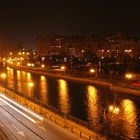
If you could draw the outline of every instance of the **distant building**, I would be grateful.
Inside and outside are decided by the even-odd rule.
[[[62,55],[73,56],[82,57],[83,55],[86,51],[90,51],[92,53],[97,55],[99,59],[103,59],[106,57],[110,58],[113,57],[119,62],[123,61],[123,56],[128,55],[126,56],[133,57],[139,57],[140,55],[140,40],[138,39],[129,38],[119,33],[120,34],[110,35],[98,38],[96,37],[76,36],[61,36],[57,35],[39,36],[37,39],[37,54],[40,56]]]
[[[37,39],[37,52],[39,56],[57,55],[67,55],[72,56],[70,55],[82,56],[85,51],[87,50],[91,50],[93,52],[97,52],[99,43],[98,43],[96,39],[91,37],[73,36],[63,36],[53,35],[49,35],[45,37],[43,36],[39,36]]]

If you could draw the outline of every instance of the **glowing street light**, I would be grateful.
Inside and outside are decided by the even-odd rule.
[[[111,104],[109,107],[109,111],[113,111],[114,108]]]
[[[90,73],[95,73],[95,69],[91,68],[90,71]]]
[[[62,67],[59,69],[64,70],[66,69],[65,66],[60,66]]]
[[[27,63],[27,66],[31,66],[32,64],[31,63]]]
[[[120,110],[119,107],[118,107],[111,105],[109,106],[109,110],[111,113],[118,114]]]
[[[45,68],[45,65],[43,64],[42,63],[41,68]]]
[[[125,78],[130,79],[132,79],[133,75],[131,73],[127,73],[126,75],[125,73]]]
[[[66,67],[65,66],[61,66],[60,68],[64,73],[65,74]]]
[[[20,65],[20,62],[17,62],[17,65]]]

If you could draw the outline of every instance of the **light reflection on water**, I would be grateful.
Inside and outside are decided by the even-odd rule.
[[[59,79],[58,81],[58,85],[59,87],[58,88],[59,92],[58,90],[59,94],[59,107],[61,112],[65,114],[68,114],[70,110],[70,106],[69,102],[68,91],[67,82],[65,80],[61,79]]]
[[[25,95],[29,97],[34,97],[35,93],[39,98],[41,103],[48,104],[52,98],[49,98],[50,91],[54,90],[53,91],[53,93],[57,93],[50,96],[59,99],[54,101],[58,101],[57,105],[57,109],[58,109],[65,114],[76,114],[76,112],[71,112],[73,111],[72,107],[76,108],[77,112],[79,108],[79,101],[73,104],[76,106],[72,106],[73,102],[75,102],[74,98],[80,98],[78,99],[85,98],[82,103],[85,108],[87,109],[83,109],[81,113],[87,114],[86,118],[89,123],[98,127],[100,114],[101,102],[105,101],[106,102],[104,94],[100,94],[99,96],[100,91],[101,90],[96,88],[92,85],[84,84],[85,85],[80,87],[80,91],[86,91],[84,94],[87,96],[82,96],[83,93],[79,92],[78,93],[79,89],[78,82],[74,88],[76,92],[72,93],[70,93],[71,89],[70,88],[70,83],[68,80],[58,79],[53,79],[56,83],[55,82],[55,86],[53,86],[54,82],[51,82],[51,87],[55,88],[50,90],[49,89],[50,85],[49,84],[52,79],[44,76],[36,75],[30,74],[32,73],[16,70],[14,70],[8,67],[7,68],[7,84],[10,88],[15,89]],[[139,132],[138,123],[138,110],[133,100],[121,98],[119,102],[120,111],[118,115],[115,119],[113,117],[113,129],[110,131],[114,131],[116,133],[120,133],[132,139],[136,139],[138,136],[138,130]],[[38,84],[38,88],[35,92],[33,87],[29,87],[27,83],[34,81],[36,88]],[[87,102],[86,107],[85,107],[85,103],[86,101],[86,104]]]
[[[99,111],[98,113],[99,109],[98,102],[98,97],[97,92],[98,92],[96,88],[94,86],[90,85],[88,86],[87,87],[87,99],[88,113],[88,119],[90,123],[91,124],[95,125],[98,124],[99,118]]]
[[[21,88],[22,90],[21,79],[21,71],[17,70],[16,73],[17,71],[17,88],[20,93],[22,92]]]
[[[47,80],[45,76],[40,76],[40,101],[45,104],[48,104],[48,99],[47,95],[48,91],[47,87],[48,83],[47,85]]]
[[[29,86],[28,83],[31,82],[32,82],[32,78],[31,73],[27,72],[25,76],[27,76],[27,79],[25,85],[26,83],[26,86],[27,90],[26,95],[28,95],[28,97],[34,98],[34,96],[33,87]]]
[[[131,100],[127,99],[124,99],[122,102],[122,115],[121,113],[124,123],[125,121],[125,125],[123,126],[126,134],[124,134],[130,137],[128,138],[136,139],[137,137],[137,132],[138,126],[137,121],[138,115],[137,117],[137,112],[136,108],[134,104]]]
[[[8,76],[7,80],[7,84],[8,84],[10,88],[14,89],[14,72],[13,74],[14,70],[8,67],[7,68],[7,78]]]

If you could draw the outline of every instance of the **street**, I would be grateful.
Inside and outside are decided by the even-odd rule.
[[[48,140],[80,140],[80,138],[75,136],[69,132],[62,128],[49,121],[46,121],[41,117],[31,112],[25,108],[22,107],[16,103],[12,101],[8,98],[4,96],[0,93],[0,135],[0,139],[5,140]]]

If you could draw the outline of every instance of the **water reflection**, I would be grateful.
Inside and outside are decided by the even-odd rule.
[[[18,70],[16,71],[17,75],[17,90],[21,93],[22,92],[21,89],[22,89],[21,86],[22,88],[21,81],[21,71]]]
[[[68,95],[68,91],[67,82],[64,80],[60,79],[59,81],[58,79],[59,89],[58,87],[59,91],[59,107],[61,111],[62,112],[66,114],[68,114],[70,110],[69,100],[67,99],[69,99]]]
[[[34,98],[33,87],[32,85],[31,87],[29,83],[32,83],[32,80],[31,73],[28,72],[26,73],[27,79],[26,85],[27,89],[27,96],[32,97],[30,98]]]
[[[47,104],[48,103],[47,92],[48,90],[46,77],[44,76],[40,76],[40,101],[43,103]]]
[[[124,128],[126,132],[127,137],[134,139],[138,138],[137,137],[137,126],[138,128],[137,121],[137,113],[136,108],[134,104],[131,100],[127,99],[125,99],[124,101],[123,99],[122,105],[123,109],[123,113],[122,115],[124,122],[125,123]]]
[[[27,72],[27,82],[31,82],[32,81],[31,74],[32,73]]]
[[[26,77],[27,73],[28,72],[22,71],[20,71],[20,77],[18,77],[19,79],[19,83],[21,83],[21,88],[22,86],[21,91],[21,93],[25,95],[27,95],[27,81],[26,83],[27,79],[27,75]]]
[[[93,86],[89,85],[88,87],[87,85],[87,95],[88,109],[88,119],[90,123],[90,124],[94,125],[98,124],[99,116],[99,114],[98,109],[99,111],[98,104],[98,99],[97,92],[98,92],[96,88]]]
[[[7,84],[9,88],[14,89],[14,73],[12,68],[7,67],[7,78],[8,76],[7,80]]]

